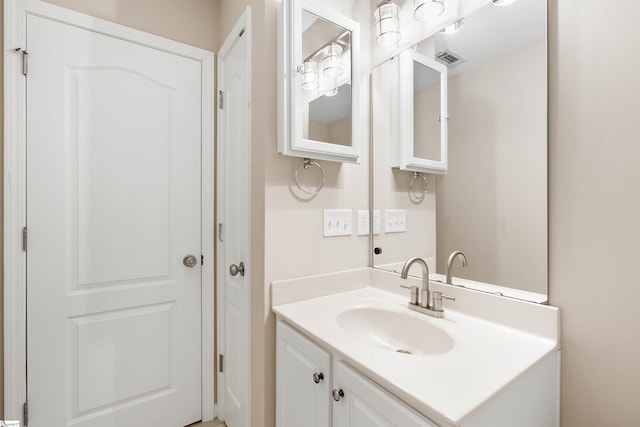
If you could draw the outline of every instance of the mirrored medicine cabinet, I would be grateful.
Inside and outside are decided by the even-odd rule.
[[[279,29],[279,82],[279,123],[278,152],[284,155],[314,159],[356,163],[359,159],[359,148],[358,127],[354,119],[358,117],[359,83],[359,24],[316,1],[304,0],[284,0],[281,5]]]

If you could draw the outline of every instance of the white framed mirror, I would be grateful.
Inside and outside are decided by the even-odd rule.
[[[359,159],[358,127],[355,120],[358,116],[359,82],[359,24],[352,20],[316,2],[308,0],[283,0],[279,28],[279,69],[283,78],[279,83],[279,125],[278,152],[283,155],[341,162],[357,163]]]
[[[404,170],[425,173],[447,173],[447,124],[448,120],[447,103],[447,67],[431,58],[417,51],[417,46],[401,53],[396,60],[398,73],[394,81],[398,82],[399,109],[396,119],[391,122],[398,127],[393,132],[395,139],[392,143],[392,166]]]

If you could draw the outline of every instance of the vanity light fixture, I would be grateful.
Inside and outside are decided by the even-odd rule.
[[[314,61],[308,60],[298,67],[298,71],[302,76],[302,88],[306,90],[314,90],[318,89],[320,85],[319,82],[318,64]]]
[[[439,16],[443,13],[445,9],[444,0],[414,0],[414,19],[421,21],[426,21],[435,18]]]
[[[325,76],[336,77],[343,73],[343,50],[342,46],[336,43],[331,43],[322,49],[322,59],[320,63],[320,66]]]
[[[402,36],[399,29],[399,6],[391,0],[385,0],[377,5],[374,15],[376,23],[375,24],[377,37],[376,38],[377,43],[382,46],[388,46],[396,44],[400,40]]]
[[[439,33],[447,35],[452,34],[460,30],[465,23],[466,22],[464,18],[460,18],[460,19],[456,21],[451,24],[444,27]]]

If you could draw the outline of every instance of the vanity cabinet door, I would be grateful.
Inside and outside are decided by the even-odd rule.
[[[339,427],[436,427],[438,426],[428,420],[343,363],[338,361],[334,366],[333,409],[333,427]]]
[[[283,322],[278,320],[276,328],[276,423],[277,427],[330,427],[330,405],[329,398],[331,390],[331,374],[330,355]]]

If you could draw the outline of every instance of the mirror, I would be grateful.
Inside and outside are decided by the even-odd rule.
[[[358,23],[316,3],[304,0],[289,0],[282,3],[283,12],[281,26],[283,41],[280,62],[285,78],[280,89],[280,133],[278,149],[281,154],[317,159],[347,162],[357,162],[359,157],[357,127],[353,125],[353,117],[357,116],[356,112],[358,95],[358,81],[357,77],[359,29]]]
[[[413,134],[412,140],[414,156],[423,159],[432,159],[437,162],[443,162],[442,132],[440,124],[441,120],[440,110],[442,85],[440,84],[441,72],[427,65],[414,55],[413,62]]]
[[[373,209],[381,224],[379,235],[374,230],[372,264],[376,267],[399,272],[404,261],[412,256],[421,256],[428,261],[433,280],[443,281],[449,255],[455,250],[463,250],[469,263],[464,269],[458,258],[453,264],[453,284],[465,286],[538,302],[547,301],[547,79],[546,0],[518,0],[501,6],[490,3],[464,17],[464,25],[453,33],[439,32],[420,43],[419,52],[448,66],[448,169],[446,175],[419,175],[391,168],[388,159],[394,140],[388,132],[376,125],[382,118],[376,108],[376,97],[388,90],[385,67],[389,60],[372,71],[372,155]],[[404,224],[400,231],[392,226],[399,221]],[[416,122],[425,115],[415,110]]]

